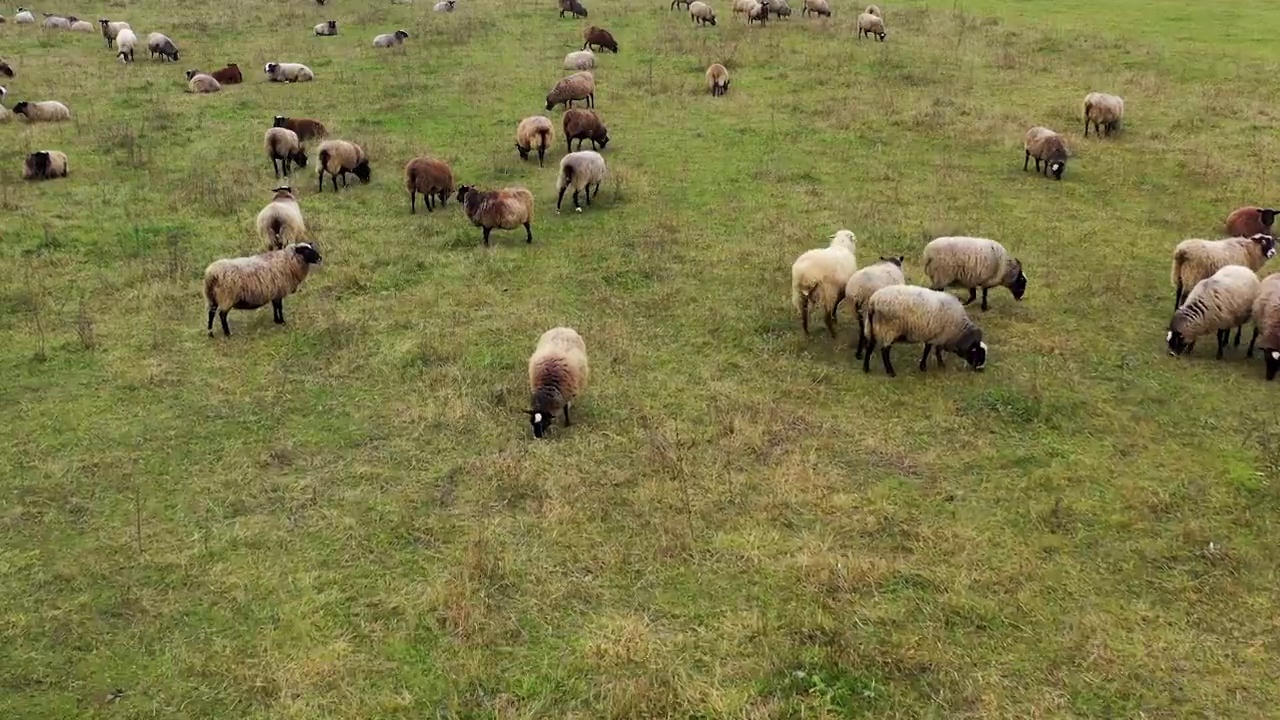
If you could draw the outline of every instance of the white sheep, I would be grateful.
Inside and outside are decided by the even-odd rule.
[[[336,20],[329,20],[316,25],[315,25],[313,29],[316,36],[326,37],[337,36],[339,33]]]
[[[881,257],[877,263],[859,269],[847,281],[845,291],[845,301],[852,306],[858,326],[858,338],[855,357],[861,360],[866,342],[864,327],[864,308],[871,296],[881,288],[906,283],[902,267],[904,256],[888,257]]]
[[[579,202],[579,192],[585,189],[586,203],[590,207],[593,193],[592,188],[594,184],[594,194],[598,197],[601,183],[607,177],[607,168],[603,157],[597,152],[590,150],[581,150],[564,155],[560,164],[557,185],[558,194],[557,203],[557,213],[559,213],[562,200],[568,187],[573,187],[573,200],[576,212],[583,212]]]
[[[856,256],[856,236],[850,230],[842,229],[831,235],[829,247],[809,250],[799,256],[792,266],[791,300],[794,307],[800,314],[804,334],[809,334],[809,308],[815,303],[824,309],[824,321],[832,338],[836,337],[836,311],[845,294],[848,281],[857,269]]]
[[[585,342],[574,329],[567,327],[556,327],[542,334],[528,362],[528,370],[531,398],[528,414],[535,438],[543,438],[553,424],[557,414],[563,413],[565,427],[571,424],[569,411],[572,405],[587,388],[590,372]]]
[[[288,83],[305,82],[314,80],[314,74],[308,66],[298,63],[279,63],[271,62],[264,65],[264,72],[270,82],[283,82]]]
[[[1252,357],[1255,345],[1261,335],[1262,341],[1258,346],[1263,351],[1267,381],[1273,380],[1280,371],[1280,274],[1272,274],[1262,281],[1251,311],[1254,328],[1253,334],[1246,357]]]
[[[455,8],[456,0],[442,0],[433,6],[433,12],[452,12]]]
[[[121,21],[112,21],[105,18],[99,20],[103,35],[106,40],[108,49],[113,47],[119,33],[125,29],[131,29],[131,25],[127,22]]]
[[[219,316],[224,336],[231,336],[227,316],[231,309],[253,310],[269,303],[273,306],[273,321],[278,324],[284,324],[283,299],[297,290],[306,278],[312,266],[322,262],[321,255],[308,243],[300,243],[252,256],[217,260],[207,267],[204,274],[204,294],[208,304],[208,335],[213,338],[213,322],[215,314]]]
[[[376,35],[371,46],[375,48],[389,48],[399,46],[410,36],[405,30],[398,30],[393,33]]]
[[[115,39],[117,53],[117,57],[124,63],[134,62],[135,50],[138,40],[137,35],[128,27],[120,29]]]
[[[1088,137],[1091,122],[1094,129],[1095,137],[1102,130],[1108,136],[1120,127],[1124,113],[1124,100],[1119,96],[1098,92],[1091,92],[1084,98],[1083,107],[1083,112],[1085,123],[1084,137]]]
[[[1270,234],[1259,233],[1249,237],[1236,237],[1213,241],[1198,239],[1188,239],[1179,243],[1175,249],[1171,270],[1171,280],[1175,287],[1175,309],[1181,306],[1184,300],[1184,291],[1228,265],[1241,265],[1257,272],[1276,254],[1276,241]]]
[[[1242,326],[1248,321],[1260,289],[1260,284],[1255,271],[1241,265],[1228,265],[1196,284],[1188,295],[1184,304],[1177,308],[1170,323],[1166,337],[1169,353],[1176,356],[1190,353],[1199,337],[1216,330],[1218,343],[1217,358],[1222,359],[1230,337],[1230,328],[1237,328],[1236,345],[1239,345]]]
[[[713,8],[708,4],[699,0],[694,0],[688,7],[692,23],[703,26],[708,24],[712,26],[716,26],[716,17]]]
[[[959,236],[937,238],[926,246],[923,256],[923,268],[930,281],[930,288],[937,290],[955,286],[969,289],[970,294],[964,304],[968,305],[976,299],[977,287],[982,289],[982,310],[988,310],[988,292],[990,288],[1001,286],[1008,288],[1016,300],[1021,300],[1026,291],[1028,279],[1023,271],[1021,262],[1008,253],[1001,244],[990,239]]]
[[[19,7],[15,17],[15,24],[34,24],[36,21],[33,13],[25,8]]]
[[[875,292],[866,303],[864,326],[867,344],[863,360],[863,371],[870,373],[870,363],[877,342],[882,345],[881,356],[886,375],[895,376],[890,356],[891,346],[896,342],[924,343],[924,350],[919,366],[920,372],[925,372],[930,351],[935,351],[938,366],[943,368],[942,351],[950,351],[963,358],[976,371],[984,370],[988,349],[982,337],[982,331],[970,319],[958,299],[947,293],[917,286],[890,285]]]

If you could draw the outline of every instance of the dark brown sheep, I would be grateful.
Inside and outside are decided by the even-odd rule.
[[[1279,211],[1273,209],[1250,206],[1245,206],[1237,209],[1230,214],[1226,221],[1226,234],[1230,237],[1250,237],[1257,234],[1272,235],[1272,226]]]
[[[592,46],[596,46],[592,49],[608,50],[616,54],[618,53],[618,47],[617,43],[611,34],[606,30],[593,25],[588,27],[584,32],[584,50]]]
[[[522,187],[510,187],[492,191],[482,191],[472,186],[460,185],[457,192],[457,198],[469,220],[475,225],[482,228],[484,245],[488,247],[491,232],[494,228],[508,230],[523,226],[526,231],[526,243],[532,243],[531,224],[534,212],[534,198],[528,190]]]
[[[327,138],[328,132],[324,125],[316,120],[304,118],[288,118],[284,116],[275,116],[273,125],[291,130],[304,142],[314,138]]]
[[[236,63],[230,63],[225,67],[209,74],[222,85],[243,83],[243,77],[241,71]]]
[[[434,199],[438,197],[438,201],[442,207],[446,204],[448,196],[456,190],[451,169],[445,162],[425,156],[412,159],[405,167],[406,186],[411,200],[411,213],[416,213],[416,197],[419,192],[424,196],[424,203],[430,213],[434,211]]]
[[[592,149],[604,149],[609,141],[607,127],[593,110],[571,108],[566,111],[563,120],[563,127],[567,145],[567,152],[573,152],[572,141],[576,139],[578,143],[578,149],[581,149],[583,140],[589,140],[592,144]]]

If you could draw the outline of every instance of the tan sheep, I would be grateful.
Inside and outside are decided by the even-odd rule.
[[[292,243],[300,243],[306,240],[307,228],[297,200],[288,185],[275,188],[271,202],[262,209],[255,220],[258,232],[265,241],[267,250],[276,250]]]
[[[204,273],[204,294],[208,304],[208,336],[213,338],[213,322],[215,314],[219,316],[224,336],[231,336],[227,316],[231,309],[253,310],[269,303],[273,306],[273,319],[276,324],[284,324],[283,299],[297,290],[308,275],[312,265],[321,264],[322,258],[309,243],[288,244],[283,248],[248,257],[222,259],[209,264]]]
[[[1254,331],[1246,357],[1252,357],[1255,344],[1263,351],[1267,381],[1273,380],[1280,371],[1280,274],[1272,274],[1261,282],[1258,294],[1254,302],[1251,313],[1254,326]],[[1257,343],[1261,336],[1261,344]]]
[[[1181,306],[1184,300],[1184,291],[1216,273],[1220,269],[1229,265],[1242,265],[1257,273],[1276,252],[1276,241],[1271,235],[1259,233],[1249,237],[1236,237],[1213,241],[1198,239],[1188,239],[1179,243],[1175,249],[1171,269],[1171,281],[1175,288],[1175,309]]]
[[[1235,345],[1239,345],[1242,326],[1249,320],[1260,286],[1256,273],[1247,267],[1239,265],[1227,265],[1208,278],[1199,281],[1188,295],[1184,304],[1177,308],[1170,323],[1166,338],[1171,356],[1189,354],[1200,336],[1216,331],[1218,344],[1217,359],[1222,359],[1230,337],[1230,328],[1237,328]]]
[[[440,160],[425,156],[421,156],[413,159],[406,164],[405,169],[406,186],[411,200],[411,214],[416,214],[416,197],[420,192],[424,197],[424,202],[429,212],[433,212],[436,197],[442,207],[446,204],[448,196],[454,192],[455,186],[452,171],[448,164]]]
[[[906,283],[902,267],[904,256],[882,258],[876,263],[857,270],[847,281],[845,291],[845,299],[853,308],[858,327],[859,336],[856,348],[855,357],[861,360],[866,342],[866,338],[863,326],[864,318],[864,308],[873,293],[884,287]]]
[[[883,19],[879,15],[870,13],[863,13],[857,17],[858,35],[859,40],[865,37],[876,36],[881,42],[886,39],[886,33]]]
[[[501,229],[508,230],[523,226],[526,231],[526,243],[532,243],[531,223],[534,216],[534,198],[528,190],[522,187],[511,187],[493,191],[481,191],[472,186],[460,185],[457,192],[457,199],[463,206],[465,214],[474,225],[482,228],[484,246],[488,246],[492,229]]]
[[[988,310],[988,292],[990,288],[1003,286],[1009,289],[1016,300],[1021,300],[1026,292],[1028,279],[1019,260],[1011,255],[999,242],[984,238],[955,236],[938,238],[928,243],[923,254],[923,270],[930,279],[930,288],[937,290],[955,286],[969,289],[969,296],[964,305],[972,303],[976,298],[978,288],[982,289],[982,310]]]
[[[70,111],[63,103],[55,101],[45,101],[33,102],[23,101],[15,104],[12,111],[15,115],[21,115],[29,122],[50,122],[67,121],[71,119]]]
[[[530,407],[527,411],[535,438],[543,438],[553,424],[557,414],[563,413],[565,427],[571,425],[570,408],[586,389],[589,381],[590,373],[585,342],[574,329],[567,327],[556,327],[542,334],[528,364],[530,391]]]
[[[550,111],[557,105],[563,103],[568,109],[575,100],[582,100],[586,102],[587,107],[594,107],[594,93],[595,87],[593,74],[588,71],[580,71],[558,81],[546,98],[546,110]]]
[[[806,251],[793,263],[791,293],[792,304],[800,314],[804,334],[809,335],[809,306],[816,304],[823,308],[825,324],[832,338],[836,337],[836,311],[845,294],[848,281],[857,269],[856,256],[856,237],[850,230],[842,229],[834,234],[828,247]]]
[[[947,293],[922,287],[905,285],[890,285],[875,291],[866,303],[864,327],[867,343],[863,361],[864,372],[870,372],[870,363],[877,343],[882,344],[881,357],[886,374],[892,377],[896,375],[891,362],[891,346],[897,342],[924,343],[924,350],[919,366],[921,372],[926,372],[930,350],[935,352],[937,365],[943,368],[942,351],[950,351],[963,358],[977,372],[985,368],[988,348],[983,340],[982,331],[970,319],[958,299]]]
[[[294,164],[305,169],[308,159],[301,141],[297,134],[292,131],[282,127],[271,127],[264,133],[264,149],[273,166],[276,177],[287,176],[291,174],[291,165]]]
[[[689,11],[692,22],[698,25],[704,26],[708,24],[712,26],[716,26],[716,17],[713,9],[709,4],[696,0],[689,4]]]
[[[579,192],[585,190],[586,205],[590,207],[593,194],[598,197],[601,183],[607,176],[607,166],[602,156],[594,151],[587,150],[569,153],[562,159],[557,180],[558,195],[556,209],[558,215],[565,191],[572,187],[575,211],[581,213],[583,209],[579,203]]]
[[[803,16],[810,13],[825,17],[830,17],[832,13],[829,5],[828,0],[804,0],[801,15]]]
[[[536,148],[538,153],[539,166],[542,167],[545,154],[555,139],[553,125],[550,119],[544,116],[531,116],[524,119],[518,124],[515,144],[522,160],[527,160],[531,150]]]
[[[1119,129],[1123,119],[1124,111],[1124,100],[1119,96],[1098,92],[1090,92],[1083,100],[1083,112],[1085,123],[1084,137],[1088,137],[1091,122],[1094,129],[1095,137],[1102,129],[1108,137],[1114,131]]]
[[[1036,162],[1036,171],[1041,173],[1041,162],[1045,163],[1043,173],[1047,177],[1051,171],[1055,179],[1061,180],[1069,154],[1065,141],[1061,135],[1047,128],[1040,126],[1035,126],[1028,130],[1024,139],[1024,173],[1028,168],[1028,163],[1033,157]]]
[[[43,180],[67,177],[69,173],[69,169],[67,156],[63,152],[52,150],[41,150],[30,154],[25,158],[23,166],[23,180]]]
[[[338,191],[338,180],[341,175],[344,187],[348,185],[347,173],[355,174],[363,184],[369,184],[371,177],[371,171],[366,153],[359,145],[343,140],[327,140],[320,145],[318,153],[319,169],[318,178],[319,192],[323,192],[323,179],[326,172],[330,173],[334,191]]]
[[[726,93],[730,83],[730,78],[727,69],[721,63],[714,63],[707,70],[705,74],[706,82],[713,97],[723,95]]]
[[[188,91],[192,93],[211,93],[218,92],[222,89],[220,83],[210,75],[202,73],[196,70],[187,70],[188,86]]]

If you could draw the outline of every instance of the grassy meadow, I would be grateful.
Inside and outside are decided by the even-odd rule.
[[[1239,0],[1212,11],[1170,0],[883,2],[889,42],[855,41],[856,4],[836,0],[830,20],[793,19],[750,29],[714,0],[721,26],[699,30],[664,0],[587,0],[589,20],[558,19],[552,0],[461,0],[452,15],[384,2],[285,0],[68,0],[39,10],[129,20],[140,35],[163,30],[183,49],[181,63],[118,64],[101,37],[0,24],[0,54],[17,69],[7,101],[58,99],[72,108],[73,123],[0,127],[0,718],[1264,718],[1280,704],[1280,438],[1260,359],[1215,362],[1208,342],[1187,360],[1166,355],[1171,247],[1185,237],[1215,237],[1235,205],[1275,202],[1280,110],[1268,88],[1280,67],[1270,33],[1280,22],[1280,4]],[[860,262],[903,253],[909,279],[921,282],[920,249],[937,234],[995,237],[1020,256],[1032,282],[1022,303],[995,289],[988,313],[972,308],[991,348],[987,372],[916,370],[919,346],[897,349],[898,378],[861,373],[846,313],[835,344],[820,330],[806,340],[788,302],[790,262],[843,226],[857,233]],[[313,163],[293,180],[324,263],[285,305],[288,325],[275,327],[267,310],[231,313],[232,338],[207,339],[200,275],[211,260],[259,251],[252,221],[276,184],[260,141],[274,114],[315,117],[371,154],[373,183],[317,195]],[[610,130],[610,180],[587,213],[554,214],[556,148],[543,170],[514,152],[515,123],[536,113],[588,21],[611,29],[622,53],[599,58],[596,104]],[[520,232],[496,232],[489,250],[456,205],[410,217],[401,167],[422,152],[450,161],[459,182],[530,187],[538,204],[531,247]],[[570,427],[531,441],[526,362],[540,333],[558,323],[575,326],[588,342],[593,378]],[[1022,171],[1022,133],[1036,123],[1063,131],[1075,153],[1060,184]],[[1125,96],[1128,126],[1115,140],[1084,140],[1079,102],[1092,89]],[[39,148],[66,151],[72,177],[36,185],[19,179],[23,155]],[[216,69],[238,61],[248,81],[208,97],[185,94],[184,69]],[[318,79],[296,87],[263,82],[266,61],[307,62]],[[702,72],[718,60],[733,73],[729,95],[711,99]],[[371,36],[403,27],[413,36],[400,50],[374,51]],[[341,36],[317,39],[311,26],[337,18]]]

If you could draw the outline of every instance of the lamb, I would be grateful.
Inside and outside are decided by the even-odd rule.
[[[923,270],[930,279],[930,287],[935,290],[956,286],[969,289],[969,296],[964,305],[971,304],[976,298],[977,287],[982,289],[982,310],[988,310],[988,292],[990,288],[1001,286],[1008,288],[1015,299],[1021,301],[1026,291],[1028,280],[1018,259],[1011,256],[1001,244],[990,239],[958,236],[937,238],[926,245],[923,255]]]
[[[272,164],[276,177],[289,176],[291,172],[291,164],[295,164],[301,168],[305,168],[308,159],[299,136],[294,132],[284,127],[273,127],[268,129],[264,135],[264,146],[266,153]]]
[[[452,12],[455,8],[456,0],[441,0],[441,2],[437,2],[433,7],[433,12]]]
[[[595,66],[595,53],[589,50],[582,50],[568,53],[565,57],[563,65],[565,70],[592,70]]]
[[[1279,211],[1274,209],[1246,206],[1237,209],[1230,214],[1226,221],[1226,235],[1232,237],[1249,237],[1256,234],[1272,234],[1272,226]]]
[[[371,45],[375,48],[389,48],[402,45],[403,41],[411,36],[405,30],[398,30],[393,33],[376,35]]]
[[[921,372],[926,372],[930,351],[934,350],[937,366],[944,367],[942,352],[947,350],[963,358],[974,371],[983,371],[988,351],[981,330],[970,319],[958,299],[947,293],[917,286],[891,285],[880,289],[871,295],[865,306],[864,332],[867,338],[863,364],[864,373],[869,373],[871,360],[876,344],[882,344],[881,359],[886,374],[892,378],[896,375],[891,362],[891,347],[896,342],[925,343],[919,367]]]
[[[905,280],[902,268],[904,256],[888,257],[880,257],[877,263],[858,270],[849,278],[845,288],[845,300],[852,304],[858,325],[859,336],[856,348],[855,357],[861,360],[866,343],[866,337],[863,324],[865,317],[863,311],[872,294],[884,287],[904,284]]]
[[[726,68],[720,63],[715,63],[708,68],[705,75],[708,86],[713,97],[717,96],[721,96],[725,94],[730,84],[729,74]]]
[[[689,5],[691,21],[696,24],[705,26],[707,23],[714,27],[716,24],[716,18],[713,10],[709,4],[696,0]]]
[[[1272,235],[1261,233],[1246,237],[1236,237],[1213,241],[1198,239],[1188,239],[1181,242],[1175,248],[1171,270],[1171,280],[1175,287],[1175,309],[1181,306],[1186,298],[1184,291],[1216,273],[1220,269],[1229,265],[1242,265],[1256,272],[1276,254],[1276,241]]]
[[[136,34],[129,28],[123,28],[117,34],[115,40],[117,52],[117,56],[123,63],[129,63],[134,61],[135,53],[135,48],[138,41]]]
[[[766,24],[769,16],[770,0],[759,0],[759,2],[754,2],[751,7],[747,12],[747,21],[748,25],[758,21],[762,24]]]
[[[870,4],[864,11],[863,13],[873,15],[879,17],[884,17],[879,7],[874,4]]]
[[[219,317],[224,336],[231,336],[227,316],[231,309],[253,310],[269,303],[273,306],[273,322],[284,325],[283,298],[297,291],[313,266],[322,263],[321,255],[308,243],[289,244],[283,248],[248,257],[222,259],[209,264],[204,273],[204,292],[208,305],[208,337],[213,338],[213,320],[216,313]]]
[[[1024,171],[1028,170],[1028,162],[1034,157],[1036,161],[1036,171],[1041,173],[1041,162],[1045,163],[1043,173],[1047,178],[1051,171],[1056,180],[1061,180],[1069,154],[1064,140],[1061,135],[1047,128],[1040,126],[1036,126],[1027,131],[1024,141]]]
[[[305,222],[296,198],[288,185],[273,189],[274,195],[270,203],[261,210],[256,219],[256,229],[265,241],[267,250],[278,250],[292,243],[301,243],[305,241],[307,230]]]
[[[11,66],[6,62],[0,59],[0,75],[11,78],[15,77],[15,73]]]
[[[105,18],[99,20],[103,36],[106,40],[108,49],[116,43],[118,35],[122,30],[131,29],[131,25],[127,22],[121,21],[112,21]]]
[[[574,329],[567,327],[556,327],[542,334],[528,363],[528,371],[531,396],[528,414],[535,438],[543,438],[554,423],[556,415],[563,412],[565,427],[571,425],[569,408],[586,389],[589,381],[589,365],[584,341]]]
[[[608,50],[616,54],[618,53],[618,44],[611,34],[607,30],[593,25],[588,27],[584,32],[584,44],[582,49],[585,50],[593,46],[601,51]]]
[[[577,0],[558,0],[558,5],[560,12],[559,14],[562,19],[567,11],[570,13],[572,18],[583,17],[587,17],[588,13],[585,7]]]
[[[67,18],[70,23],[68,30],[76,32],[84,32],[93,33],[95,28],[93,24],[72,16]]]
[[[531,150],[536,147],[538,154],[539,166],[542,167],[545,154],[555,139],[553,126],[551,120],[544,116],[531,116],[523,119],[518,125],[515,144],[522,160],[527,160]]]
[[[163,34],[159,33],[151,33],[148,37],[147,44],[149,52],[152,58],[158,57],[175,62],[179,60],[179,50],[170,38]]]
[[[30,154],[25,158],[23,166],[23,180],[43,180],[67,177],[69,173],[68,161],[67,157],[63,152],[52,150],[42,150]]]
[[[231,84],[238,84],[243,82],[243,76],[241,71],[236,63],[230,63],[225,67],[209,74],[222,85]]]
[[[856,236],[850,230],[842,229],[831,235],[829,247],[805,251],[792,265],[791,303],[800,314],[804,334],[809,335],[809,306],[816,304],[824,309],[824,321],[831,337],[835,338],[836,311],[845,294],[848,281],[857,269],[856,256]]]
[[[831,11],[828,0],[805,0],[801,12],[802,16],[810,13],[825,17],[831,17]]]
[[[299,140],[305,142],[312,139],[321,139],[328,136],[327,128],[317,120],[305,118],[290,118],[283,116],[275,116],[273,120],[274,127],[281,127],[292,131],[298,136]]]
[[[550,111],[558,104],[564,103],[566,108],[570,108],[575,100],[584,100],[588,107],[594,107],[594,75],[589,71],[580,71],[559,80],[547,96],[545,109]]]
[[[488,247],[491,230],[496,229],[510,230],[523,225],[526,231],[526,243],[532,243],[531,223],[534,215],[534,198],[528,190],[522,187],[511,187],[493,191],[481,191],[473,186],[460,185],[457,192],[457,199],[461,203],[468,218],[474,225],[482,228],[484,245]]]
[[[314,80],[314,74],[310,68],[300,63],[279,63],[271,62],[264,65],[264,72],[269,82],[305,82]]]
[[[1266,379],[1271,382],[1280,370],[1280,274],[1272,274],[1262,281],[1251,310],[1254,330],[1246,356],[1251,357],[1260,336],[1262,340],[1259,346],[1263,352],[1266,371]]]
[[[416,194],[421,193],[424,197],[424,201],[429,213],[434,211],[434,198],[438,197],[441,207],[446,204],[448,196],[456,190],[451,168],[443,161],[425,156],[412,159],[405,167],[406,186],[411,200],[411,214],[416,214]]]
[[[863,13],[857,18],[858,34],[858,38],[876,36],[882,43],[886,37],[886,33],[883,20],[879,15],[868,13]]]
[[[1222,359],[1230,336],[1230,328],[1238,328],[1235,344],[1239,346],[1241,326],[1248,321],[1260,289],[1260,283],[1255,272],[1247,267],[1239,265],[1227,265],[1195,285],[1187,297],[1186,302],[1175,310],[1166,337],[1170,355],[1178,356],[1191,353],[1198,337],[1216,330],[1218,344],[1217,359]]]
[[[220,83],[213,77],[207,74],[202,73],[197,70],[190,70],[185,74],[189,81],[188,86],[189,92],[196,93],[208,93],[219,92],[221,89]]]
[[[338,180],[340,175],[345,187],[348,183],[346,175],[351,172],[364,184],[368,184],[372,176],[366,152],[357,144],[342,140],[327,140],[319,146],[319,170],[318,177],[319,187],[318,192],[323,192],[323,179],[326,172],[331,175],[334,192],[338,191]]]
[[[321,36],[325,37],[338,35],[337,20],[329,20],[314,26],[314,32],[316,36]]]
[[[33,24],[36,22],[33,14],[29,10],[19,7],[15,17],[15,24]]]
[[[33,102],[23,101],[15,104],[12,111],[15,115],[23,115],[28,122],[49,122],[66,121],[71,119],[70,111],[63,103],[55,101],[47,101]]]
[[[69,20],[65,17],[54,15],[44,14],[45,19],[42,25],[47,29],[52,29],[69,30],[71,24]]]
[[[1090,92],[1083,100],[1083,112],[1085,123],[1085,137],[1088,137],[1089,127],[1092,122],[1095,136],[1099,134],[1100,128],[1108,136],[1120,127],[1124,113],[1124,100],[1119,96],[1098,92]]]
[[[572,152],[572,140],[578,140],[578,147],[580,150],[583,140],[589,140],[592,144],[592,149],[603,149],[607,146],[609,139],[607,128],[595,111],[574,108],[566,111],[563,120],[563,127],[567,143],[567,152]]]
[[[559,214],[562,200],[567,189],[573,187],[573,200],[576,212],[582,213],[582,208],[579,203],[579,192],[585,189],[586,203],[590,207],[593,193],[592,187],[594,183],[594,194],[598,197],[601,183],[607,177],[607,168],[603,157],[596,151],[577,151],[566,155],[561,161],[557,184],[558,195],[556,207]]]

